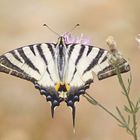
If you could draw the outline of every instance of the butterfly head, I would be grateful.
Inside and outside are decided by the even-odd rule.
[[[57,44],[65,44],[66,43],[65,39],[66,40],[64,36],[60,36],[58,39]]]

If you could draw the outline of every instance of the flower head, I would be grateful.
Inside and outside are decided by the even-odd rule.
[[[85,45],[89,45],[90,43],[90,39],[89,38],[85,38],[82,33],[80,37],[75,37],[70,34],[72,33],[66,33],[63,35],[67,44],[76,43],[77,43]]]
[[[117,46],[116,42],[112,36],[109,36],[106,41],[107,44],[109,48],[108,58],[111,64],[114,65],[115,64],[116,65],[122,62],[120,61],[123,61],[123,58],[121,54],[117,48]]]

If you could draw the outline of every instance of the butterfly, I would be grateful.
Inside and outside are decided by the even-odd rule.
[[[87,39],[80,38],[76,40],[69,35],[65,34],[66,35],[59,36],[57,43],[41,43],[30,45],[25,46],[8,52],[0,56],[0,72],[2,72],[30,81],[34,84],[35,88],[39,90],[41,94],[45,96],[47,101],[51,102],[51,110],[52,118],[54,115],[54,111],[57,106],[59,106],[62,101],[66,102],[67,106],[71,107],[72,111],[73,121],[73,125],[75,125],[75,102],[79,102],[79,96],[85,94],[85,92],[93,82],[93,72],[97,75],[98,79],[101,80],[117,74],[114,67],[110,64],[108,54],[110,53],[107,50],[90,45]],[[123,73],[129,71],[130,67],[127,61],[123,57],[121,63],[119,64],[120,72]]]

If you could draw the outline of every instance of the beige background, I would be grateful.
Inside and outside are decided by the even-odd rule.
[[[61,34],[70,30],[78,22],[81,26],[72,33],[75,35],[79,35],[82,33],[91,38],[93,44],[103,48],[107,48],[105,41],[108,35],[113,35],[117,41],[118,47],[127,59],[128,59],[131,66],[133,78],[133,82],[131,90],[132,97],[135,101],[139,95],[140,97],[140,78],[139,74],[140,68],[140,52],[135,37],[140,31],[140,1],[138,0],[84,0],[37,0],[22,0],[24,1],[16,0],[0,0],[0,55],[10,50],[29,44],[41,42],[57,42],[57,36],[55,35],[46,28],[42,27],[42,24],[46,23],[56,31]],[[66,140],[132,140],[132,137],[127,134],[126,131],[118,126],[116,121],[98,107],[90,105],[82,96],[80,101],[77,105],[76,124],[76,135],[73,134],[72,126],[71,113],[64,102],[55,112],[55,119],[51,119],[50,110],[50,106],[34,87],[31,83],[25,81],[2,73],[0,73],[0,140],[59,140],[57,139]],[[116,113],[115,108],[116,105],[123,109],[123,104],[127,102],[120,92],[121,90],[116,77],[113,77],[99,82],[95,77],[95,82],[88,91],[93,96],[113,112]],[[127,79],[128,74],[124,74],[123,77]],[[140,114],[139,112],[138,117],[139,121]]]

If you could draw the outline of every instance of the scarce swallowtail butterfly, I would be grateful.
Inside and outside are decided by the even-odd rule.
[[[113,66],[109,62],[108,55],[108,51],[104,49],[89,45],[88,40],[82,39],[75,40],[75,39],[66,34],[59,37],[57,43],[41,43],[30,45],[25,46],[8,52],[0,56],[0,71],[32,82],[39,91],[40,91],[41,95],[45,96],[47,101],[51,102],[51,108],[52,118],[54,115],[54,111],[55,107],[59,106],[62,101],[66,102],[67,106],[71,107],[72,111],[73,121],[73,126],[75,123],[75,102],[79,101],[79,96],[85,93],[86,89],[88,89],[91,83],[93,83],[93,72],[97,75],[98,79],[101,80],[107,78],[111,76],[116,75],[116,72]],[[126,60],[122,58],[122,60],[119,65],[121,74],[122,73],[129,71],[130,67]]]

